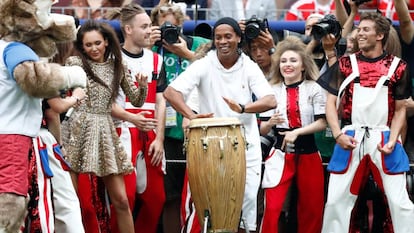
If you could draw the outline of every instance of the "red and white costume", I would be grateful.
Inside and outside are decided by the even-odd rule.
[[[165,166],[165,158],[159,166],[151,166],[151,158],[148,154],[149,147],[156,137],[156,131],[142,132],[131,123],[123,121],[117,129],[122,143],[126,149],[136,169],[135,173],[124,176],[128,197],[132,206],[138,205],[139,209],[135,221],[135,232],[150,233],[155,233],[159,222],[165,200],[164,182]],[[131,113],[138,113],[142,111],[151,111],[150,115],[145,117],[153,118],[157,115],[156,110],[156,95],[164,91],[165,86],[160,87],[159,82],[166,84],[165,80],[158,80],[166,76],[160,75],[163,61],[161,56],[147,49],[143,49],[142,55],[129,54],[126,50],[123,50],[123,59],[127,64],[133,78],[137,73],[142,73],[148,76],[148,94],[145,102],[143,106],[139,108],[133,106],[122,94],[117,99],[117,103]],[[134,200],[136,195],[136,205]],[[111,225],[114,229],[115,224]]]
[[[48,152],[47,145],[43,142],[41,137],[33,138],[33,151],[29,158],[29,174],[28,172],[29,187],[28,194],[29,192],[28,215],[26,221],[26,230],[31,233],[37,232],[50,233],[55,231],[53,212],[51,178],[53,175],[48,163]]]
[[[65,161],[63,153],[60,146],[53,135],[47,129],[48,123],[44,117],[43,118],[42,125],[37,137],[33,138],[33,146],[31,155],[29,157],[29,172],[28,176],[29,182],[29,194],[30,198],[28,206],[28,214],[26,227],[28,232],[36,232],[51,233],[55,232],[74,233],[81,233],[85,232],[82,222],[79,200],[74,188],[70,174],[70,164]],[[49,107],[47,100],[43,100],[42,104],[43,116],[45,112]]]
[[[290,151],[285,152],[280,149],[284,137],[277,132],[282,131],[287,131],[306,126],[314,122],[317,118],[324,117],[325,113],[325,109],[326,95],[322,88],[314,81],[306,80],[287,86],[282,83],[277,84],[273,86],[277,102],[277,109],[272,110],[262,114],[261,117],[269,117],[277,112],[282,113],[286,121],[275,126],[275,136],[278,138],[276,144],[265,161],[265,167],[262,184],[265,193],[264,212],[260,232],[265,233],[278,233],[278,220],[280,215],[289,189],[294,179],[298,190],[297,211],[299,233],[308,232],[320,232],[322,224],[324,201],[324,177],[321,157],[316,146],[313,134],[299,136],[295,141],[294,152]]]
[[[301,20],[303,21],[307,19],[310,14],[316,13],[324,15],[333,13],[335,9],[335,1],[331,0],[329,4],[323,5],[319,4],[317,0],[299,0],[294,3],[290,8],[288,12],[286,12],[285,19],[290,21]]]
[[[80,209],[79,200],[73,186],[69,172],[70,166],[64,159],[60,146],[52,134],[46,129],[42,127],[37,138],[33,138],[33,152],[30,157],[29,169],[29,195],[30,195],[28,220],[27,224],[28,232],[36,232],[51,233],[55,232],[76,233],[81,233],[85,232],[83,227]]]
[[[385,54],[375,59],[364,58],[360,52],[347,57],[343,57],[339,59],[339,77],[346,77],[339,88],[338,94],[328,89],[333,94],[339,96],[337,105],[342,107],[342,132],[355,138],[357,142],[356,148],[351,151],[343,149],[337,144],[328,167],[330,174],[328,194],[323,223],[322,233],[345,233],[349,231],[350,216],[365,176],[371,171],[375,180],[383,190],[387,199],[395,233],[407,233],[414,232],[412,221],[414,217],[414,205],[410,200],[406,188],[406,180],[405,171],[409,170],[408,158],[400,142],[396,143],[394,151],[388,155],[384,155],[378,151],[377,144],[383,145],[388,142],[390,131],[389,127],[394,116],[395,100],[403,100],[410,95],[398,89],[406,89],[405,85],[408,78],[405,73],[406,63],[392,55]]]

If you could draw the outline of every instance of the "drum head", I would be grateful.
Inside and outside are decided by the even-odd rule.
[[[219,117],[217,118],[199,118],[191,120],[190,123],[189,128],[193,128],[215,126],[237,125],[241,125],[241,123],[239,119],[237,118],[231,118]]]

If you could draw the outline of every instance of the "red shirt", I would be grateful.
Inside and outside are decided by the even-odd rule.
[[[393,0],[381,0],[376,8],[377,8],[381,11],[384,16],[390,19],[395,20],[399,20],[395,9]],[[409,4],[408,5],[409,10],[412,10],[412,6],[414,6],[414,0],[410,0]],[[414,13],[410,13],[411,17],[411,19],[413,19]]]
[[[289,10],[286,14],[285,16],[285,20],[292,20],[290,21],[299,20],[306,20],[308,16],[314,13],[318,13],[324,15],[329,14],[333,14],[334,12],[335,6],[335,2],[331,0],[331,2],[329,6],[325,6],[318,4],[317,4],[316,0],[299,0],[292,5]]]

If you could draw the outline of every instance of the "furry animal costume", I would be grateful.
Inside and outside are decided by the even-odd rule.
[[[82,68],[77,66],[65,67],[43,61],[38,57],[52,57],[57,52],[55,43],[74,40],[76,31],[73,17],[49,13],[53,0],[1,0],[0,5],[0,61],[0,121],[2,125],[0,131],[0,233],[15,233],[20,231],[26,211],[27,205],[28,179],[26,179],[28,172],[28,155],[32,145],[32,138],[38,134],[42,117],[41,98],[58,96],[60,91],[73,87],[86,87],[86,75]]]

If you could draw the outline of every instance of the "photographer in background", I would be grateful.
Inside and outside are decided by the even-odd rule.
[[[330,66],[336,62],[337,50],[337,43],[341,36],[341,27],[339,23],[333,15],[328,15],[324,16],[320,14],[312,14],[307,19],[305,23],[305,35],[311,38],[309,43],[307,45],[307,53],[312,54],[314,61],[318,66],[321,74]],[[331,130],[328,126],[325,130],[314,133],[317,146],[321,154],[323,162],[327,163],[331,157],[335,143]]]
[[[241,29],[244,35],[246,43],[245,44],[245,50],[252,60],[256,62],[268,81],[271,79],[272,56],[275,51],[275,41],[278,41],[276,34],[272,35],[269,28],[267,19],[262,19],[252,15],[252,18],[246,20],[242,20],[238,22]],[[274,141],[273,135],[261,135],[262,159],[268,156],[268,153]],[[262,188],[260,188],[257,197],[257,223],[260,224],[263,215],[264,203],[264,193]],[[256,96],[252,96],[253,100],[255,100]],[[263,167],[262,165],[262,175],[263,173]]]
[[[336,45],[332,51],[326,51],[323,46],[321,42],[325,36],[330,37],[330,34],[334,36],[334,42],[338,42],[341,36],[342,28],[339,22],[334,15],[330,14],[324,16],[319,14],[311,14],[307,19],[305,25],[305,35],[311,37],[311,41],[307,45],[307,52],[312,54],[316,63],[321,71],[322,72],[327,68],[326,66],[330,59],[336,56],[337,50]]]
[[[167,84],[171,83],[176,77],[188,67],[195,54],[194,52],[200,45],[210,42],[207,39],[194,36],[184,36],[181,31],[184,19],[183,11],[176,5],[167,3],[161,4],[153,8],[151,12],[151,20],[153,24],[152,31],[150,38],[152,45],[152,50],[158,52],[163,58],[166,74]],[[164,182],[166,195],[166,200],[162,217],[164,232],[180,232],[180,217],[181,195],[184,183],[184,177],[186,166],[185,162],[186,158],[183,152],[184,133],[182,128],[183,120],[182,115],[176,112],[167,101],[165,135],[164,142],[165,156],[167,161],[166,168],[166,174],[164,178]]]
[[[271,56],[275,51],[275,39],[277,43],[277,36],[272,34],[269,30],[268,22],[266,18],[264,19],[258,18],[254,15],[251,19],[239,21],[239,25],[245,37],[247,47],[246,51],[250,56],[259,66],[267,79],[269,80],[271,76],[270,74],[271,62]]]

